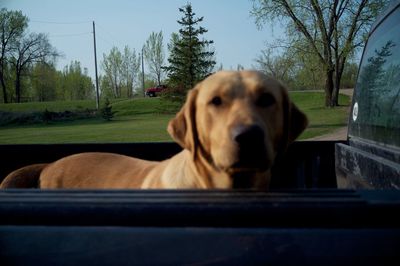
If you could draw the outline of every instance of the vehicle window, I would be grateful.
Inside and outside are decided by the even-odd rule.
[[[397,24],[400,20],[400,8],[397,8],[389,17],[380,24],[370,37],[367,44],[360,67],[353,104],[349,135],[382,143],[389,145],[400,146],[400,137],[399,133],[400,125],[400,28]]]

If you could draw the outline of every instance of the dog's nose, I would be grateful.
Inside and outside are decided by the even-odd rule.
[[[263,145],[264,141],[264,133],[261,127],[260,127],[256,125],[253,125],[249,126],[240,126],[236,128],[233,132],[233,139],[238,143],[240,147],[252,147],[254,148],[260,145]]]
[[[260,169],[265,167],[267,159],[267,154],[265,142],[265,134],[263,130],[260,126],[254,125],[249,126],[240,126],[236,128],[233,132],[233,140],[237,143],[238,149],[238,155],[236,163],[235,161],[234,167],[241,168],[256,168]]]

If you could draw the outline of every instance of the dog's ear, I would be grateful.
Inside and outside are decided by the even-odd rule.
[[[304,113],[293,103],[289,102],[289,111],[288,132],[288,144],[292,143],[296,138],[300,136],[301,133],[305,130],[308,125],[308,119]]]
[[[287,89],[283,86],[282,90],[284,95],[283,99],[284,103],[283,102],[284,112],[284,135],[282,141],[282,149],[285,150],[289,144],[293,142],[305,130],[308,125],[308,119],[304,113],[290,100]]]
[[[193,88],[195,89],[190,90],[187,96],[186,102],[181,109],[173,119],[169,122],[168,127],[168,132],[172,137],[180,146],[193,152],[193,154],[197,146],[198,140],[195,118],[196,112],[196,107],[195,103],[198,93],[198,88]]]

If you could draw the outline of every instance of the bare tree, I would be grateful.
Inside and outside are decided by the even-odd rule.
[[[163,46],[163,35],[161,30],[159,33],[152,32],[148,39],[147,39],[146,43],[144,47],[144,55],[150,71],[157,81],[158,85],[160,85],[163,72],[162,67],[164,63],[165,58],[165,54]]]
[[[25,73],[25,72],[32,63],[49,61],[55,59],[58,55],[57,51],[50,44],[46,35],[42,33],[38,34],[32,33],[16,42],[15,48],[12,54],[11,64],[12,64],[15,70],[15,88],[16,102],[20,103],[21,99],[21,78]]]
[[[3,96],[3,102],[6,103],[8,102],[7,88],[5,79],[6,73],[6,69],[8,64],[8,60],[11,52],[15,45],[15,43],[22,35],[27,26],[28,21],[27,17],[23,15],[21,11],[9,11],[3,7],[0,11],[0,50],[0,83],[2,88]]]
[[[126,45],[122,53],[117,47],[113,47],[108,55],[104,54],[103,57],[102,66],[105,73],[105,79],[103,83],[111,87],[112,95],[116,98],[122,97],[125,92],[128,98],[133,96],[134,85],[138,76],[139,69],[140,63],[139,57],[134,49],[132,50]]]
[[[105,75],[109,81],[110,86],[111,84],[111,89],[115,98],[117,98],[121,97],[121,83],[122,83],[121,79],[122,79],[121,75],[122,55],[120,51],[119,51],[117,47],[113,47],[111,50],[109,55],[103,54],[103,57],[102,66],[105,72]]]
[[[256,24],[260,27],[267,21],[271,22],[278,20],[286,25],[289,46],[300,43],[304,45],[298,45],[299,52],[304,53],[310,53],[316,55],[319,59],[324,69],[325,77],[325,105],[332,107],[338,105],[338,96],[341,78],[346,61],[351,54],[358,48],[364,45],[367,33],[372,23],[377,15],[389,0],[253,0],[254,4],[251,13],[256,19]]]
[[[268,48],[261,51],[261,53],[256,60],[255,60],[257,64],[257,68],[265,73],[285,82],[288,83],[291,78],[292,72],[295,66],[295,63],[292,55],[285,53],[281,55],[273,55],[273,48]]]
[[[121,67],[123,82],[126,88],[127,96],[129,98],[133,96],[134,85],[138,76],[140,64],[140,60],[139,55],[138,57],[134,48],[131,52],[131,49],[127,46],[125,46],[123,55],[122,56],[122,63]]]

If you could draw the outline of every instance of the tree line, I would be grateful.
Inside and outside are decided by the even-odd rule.
[[[253,0],[253,7],[251,14],[256,18],[256,23],[260,28],[268,22],[278,22],[285,25],[286,37],[272,47],[284,49],[283,57],[279,59],[295,58],[307,66],[311,73],[321,75],[323,83],[321,87],[325,89],[325,105],[329,107],[337,106],[339,91],[347,67],[352,67],[348,62],[365,43],[370,28],[376,17],[383,10],[390,0]],[[289,75],[287,70],[284,75]],[[314,75],[309,75],[310,79]]]
[[[357,72],[357,65],[353,60],[360,48],[364,45],[371,24],[389,0],[253,0],[253,7],[250,12],[259,28],[278,21],[285,27],[285,38],[269,45],[260,52],[253,67],[282,80],[294,89],[324,89],[326,97],[325,105],[331,107],[338,105],[338,94],[341,87],[353,86]],[[152,32],[139,52],[127,46],[122,50],[114,46],[108,54],[104,54],[100,64],[103,71],[100,77],[100,89],[103,97],[113,98],[130,97],[143,94],[142,88],[162,84],[167,84],[172,94],[184,96],[187,90],[216,70],[215,49],[212,41],[204,38],[207,29],[201,26],[204,17],[197,17],[193,10],[192,5],[189,3],[178,9],[182,15],[178,22],[180,30],[172,35],[167,46],[168,53],[167,64],[162,32]],[[59,54],[44,34],[28,33],[27,29],[28,19],[19,11],[8,11],[3,8],[0,13],[1,33],[0,82],[2,88],[1,93],[4,103],[15,101],[20,102],[25,95],[32,100],[78,99],[95,97],[93,83],[86,70],[81,68],[79,62],[73,62],[62,71],[55,70],[55,59]],[[145,60],[147,73],[142,72],[142,56]],[[243,69],[242,65],[238,65],[238,70]],[[223,69],[222,64],[217,70]]]
[[[0,57],[0,82],[3,102],[6,103],[13,101],[20,102],[23,92],[22,90],[24,81],[23,77],[29,73],[33,65],[37,63],[49,63],[58,55],[56,50],[50,44],[46,35],[41,33],[30,33],[27,31],[28,23],[28,18],[23,15],[21,11],[12,11],[2,8],[0,11],[0,40],[1,44]]]
[[[108,54],[104,54],[100,63],[102,71],[100,78],[100,90],[103,98],[128,98],[138,95],[143,95],[142,88],[164,84],[178,92],[181,96],[196,83],[211,73],[215,65],[214,50],[211,46],[212,42],[200,37],[208,31],[199,25],[204,17],[196,18],[190,3],[179,9],[184,14],[178,22],[182,27],[178,33],[174,33],[168,46],[169,53],[168,65],[165,65],[166,54],[164,48],[162,31],[151,33],[140,52],[126,45],[122,51],[117,47],[113,47]],[[1,48],[0,69],[1,94],[3,103],[13,102],[67,100],[90,99],[95,97],[93,80],[89,77],[87,68],[82,68],[79,61],[73,61],[61,71],[56,69],[56,58],[61,55],[50,43],[47,36],[42,33],[28,33],[28,26],[29,19],[19,11],[9,11],[3,7],[0,13],[1,23],[0,34],[2,44]],[[141,64],[141,57],[143,57],[148,71],[144,73],[140,68]]]
[[[141,79],[143,74],[145,77],[145,87],[160,85],[163,83],[168,85],[170,94],[181,100],[186,95],[186,91],[191,88],[197,83],[213,72],[215,63],[214,50],[212,46],[213,41],[201,37],[208,31],[199,25],[203,21],[204,17],[197,17],[192,8],[191,4],[189,3],[178,10],[182,13],[182,17],[178,22],[181,27],[178,33],[173,33],[168,48],[169,53],[168,64],[165,65],[165,55],[162,30],[158,33],[152,32],[144,44],[142,51],[142,55],[145,59],[146,65],[149,73],[145,75],[140,71],[140,58],[134,49],[130,50],[127,46],[122,53],[117,47],[112,48],[108,55],[103,55],[102,67],[105,74],[101,77],[101,84],[102,92],[112,97],[130,97],[135,94],[141,94],[139,86],[143,85]],[[136,83],[136,88],[132,85]]]
[[[39,101],[72,100],[94,99],[95,93],[94,85],[91,78],[89,77],[87,68],[82,68],[79,61],[73,61],[61,71],[57,70],[53,64],[43,63],[36,63],[31,69],[29,77],[25,81],[25,88],[28,90],[25,95],[29,95],[30,100]]]
[[[325,85],[324,70],[318,59],[312,56],[309,56],[289,50],[285,50],[279,53],[274,53],[274,49],[270,47],[264,49],[260,52],[255,60],[255,68],[260,70],[265,73],[273,76],[282,81],[292,90],[322,90]],[[354,88],[358,71],[358,63],[354,60],[349,60],[345,65],[341,79],[340,88]]]
[[[12,11],[2,8],[0,11],[0,40],[1,44],[0,71],[1,98],[3,103],[15,102],[32,101],[72,100],[81,99],[86,99],[94,97],[94,88],[92,80],[88,75],[88,71],[80,66],[80,62],[76,61],[72,62],[61,71],[56,69],[55,65],[56,59],[60,54],[50,43],[46,34],[40,33],[28,32],[28,25],[29,19],[23,15],[21,11]]]

